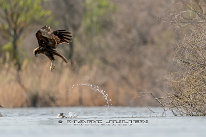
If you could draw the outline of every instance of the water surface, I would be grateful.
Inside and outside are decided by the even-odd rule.
[[[38,136],[43,137],[76,136],[80,137],[84,136],[89,137],[124,137],[126,136],[131,137],[135,137],[139,136],[144,137],[166,137],[164,136],[171,137],[177,136],[182,137],[184,136],[189,137],[206,136],[206,117],[174,117],[171,113],[167,112],[166,116],[162,116],[162,112],[163,112],[161,108],[152,108],[152,111],[147,108],[127,107],[109,107],[111,108],[103,107],[69,107],[65,108],[25,108],[9,109],[1,108],[0,113],[4,116],[0,118],[0,137],[11,137],[15,136],[24,137],[31,137]],[[66,113],[71,112],[78,114],[77,118],[60,119],[56,116],[61,112]],[[88,120],[101,120],[102,123],[84,123]],[[124,123],[133,120],[140,120],[143,122],[135,123]],[[114,120],[113,123],[106,124],[110,119],[110,121]],[[75,120],[81,123],[70,123]],[[83,124],[79,121],[82,120]]]

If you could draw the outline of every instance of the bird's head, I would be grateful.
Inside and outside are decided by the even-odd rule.
[[[33,54],[37,57],[37,56],[40,52],[40,50],[41,49],[37,48],[33,50]]]

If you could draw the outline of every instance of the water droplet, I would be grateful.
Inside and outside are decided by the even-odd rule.
[[[82,83],[84,84],[75,84],[78,86],[84,86],[91,87],[92,90],[98,92],[102,94],[105,100],[107,105],[104,105],[109,107],[110,106],[109,102],[113,101],[107,96],[109,95],[105,93],[107,92],[99,88],[99,86],[90,84]],[[72,88],[74,88],[73,85]]]

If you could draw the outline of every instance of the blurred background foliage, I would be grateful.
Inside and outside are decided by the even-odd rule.
[[[1,17],[0,28],[1,36],[8,41],[7,42],[6,44],[2,46],[1,50],[3,50],[2,53],[6,53],[7,57],[6,59],[4,54],[2,54],[2,55],[4,59],[4,62],[9,61],[15,62],[17,69],[20,70],[22,62],[21,64],[22,59],[20,59],[20,55],[18,55],[23,53],[18,53],[23,49],[19,49],[20,45],[18,45],[18,44],[21,39],[21,37],[24,32],[29,26],[33,22],[38,22],[41,20],[46,22],[45,17],[49,16],[50,12],[41,7],[41,5],[43,1],[41,0],[35,0],[37,1],[29,0],[1,0],[0,3],[0,19]]]
[[[108,0],[103,0],[97,1],[93,0],[89,0],[85,2],[85,9],[86,11],[84,15],[83,21],[83,25],[86,32],[92,37],[100,33],[106,29],[111,26],[112,19],[111,18],[110,14],[115,11],[115,5]]]
[[[84,106],[105,105],[105,101],[101,94],[94,92],[89,88],[80,86],[72,89],[72,85],[86,83],[98,85],[109,93],[113,105],[126,106],[155,106],[160,105],[150,96],[143,96],[141,92],[151,92],[158,97],[169,93],[173,93],[174,87],[169,85],[171,73],[178,72],[182,75],[181,65],[174,62],[178,57],[174,58],[176,54],[177,47],[177,42],[183,39],[186,34],[191,32],[187,23],[182,23],[186,21],[196,20],[198,16],[203,19],[204,9],[199,5],[204,2],[199,3],[194,0],[189,1],[155,0],[131,0],[127,1],[123,0],[45,0],[0,0],[0,105],[7,107],[40,106]],[[69,45],[64,44],[59,46],[58,49],[66,58],[70,59],[71,64],[66,64],[57,58],[55,72],[49,72],[49,61],[44,55],[35,58],[32,53],[33,49],[38,46],[35,36],[36,31],[45,25],[49,25],[53,29],[64,29],[71,30],[73,34],[73,42]]]

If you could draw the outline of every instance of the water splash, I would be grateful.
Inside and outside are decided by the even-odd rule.
[[[112,102],[112,99],[110,98],[109,97],[105,90],[99,88],[99,86],[91,84],[75,84],[77,85],[72,85],[72,89],[77,86],[83,86],[90,87],[93,91],[97,91],[97,92],[101,93],[106,101],[106,103],[108,107],[112,105],[110,102]]]

